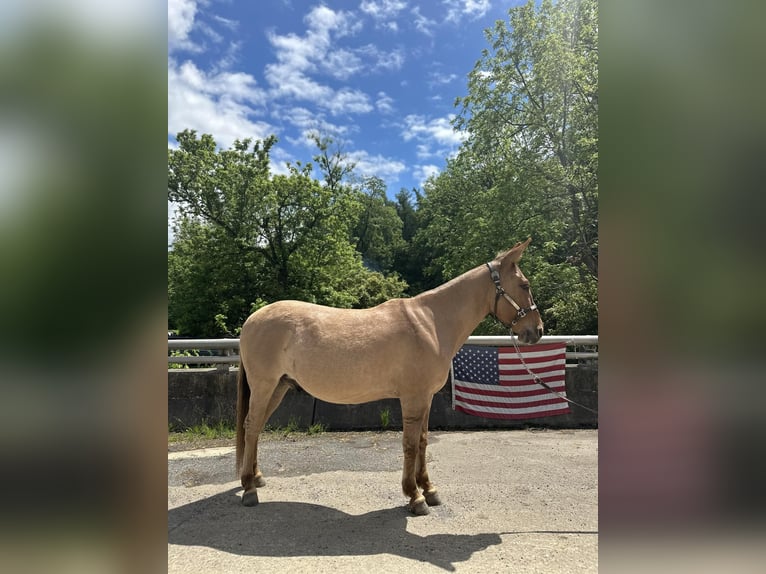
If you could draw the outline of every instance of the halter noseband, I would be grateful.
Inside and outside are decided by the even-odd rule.
[[[511,323],[511,327],[515,325],[518,321],[526,316],[530,312],[537,309],[536,303],[531,306],[532,307],[524,308],[520,307],[507,293],[500,284],[500,276],[498,271],[493,268],[492,264],[488,262],[486,265],[490,272],[491,278],[495,285],[496,294],[493,317],[506,327],[510,329],[497,315],[497,307],[499,299],[502,296],[516,309],[517,315]]]

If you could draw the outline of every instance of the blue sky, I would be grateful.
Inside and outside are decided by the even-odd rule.
[[[168,0],[168,145],[174,146],[173,135],[185,128],[212,134],[221,147],[229,147],[234,139],[248,137],[261,139],[272,133],[280,139],[272,154],[272,171],[282,173],[286,161],[310,161],[317,149],[306,136],[313,130],[333,137],[356,164],[357,176],[377,175],[385,181],[391,198],[402,188],[421,187],[426,178],[444,168],[445,161],[460,145],[461,135],[454,132],[449,121],[458,110],[454,106],[455,97],[467,95],[466,76],[487,46],[483,31],[499,19],[506,19],[508,8],[521,2],[490,0],[352,0],[278,0],[256,1],[210,0]]]

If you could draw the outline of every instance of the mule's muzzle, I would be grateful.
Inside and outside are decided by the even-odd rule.
[[[516,333],[520,341],[525,344],[534,344],[539,341],[543,334],[543,330],[542,326],[538,326],[521,330],[520,332]]]

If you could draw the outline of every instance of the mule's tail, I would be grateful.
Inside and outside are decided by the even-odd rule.
[[[236,433],[236,465],[237,475],[240,474],[244,453],[245,435],[244,423],[249,409],[250,389],[244,367],[240,360],[238,376],[237,405],[236,412],[237,412]]]

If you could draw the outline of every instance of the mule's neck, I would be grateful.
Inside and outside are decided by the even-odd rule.
[[[454,356],[470,334],[487,314],[491,312],[496,290],[486,266],[481,265],[436,288],[419,295],[425,305],[432,310],[435,329],[441,352],[450,358]]]

